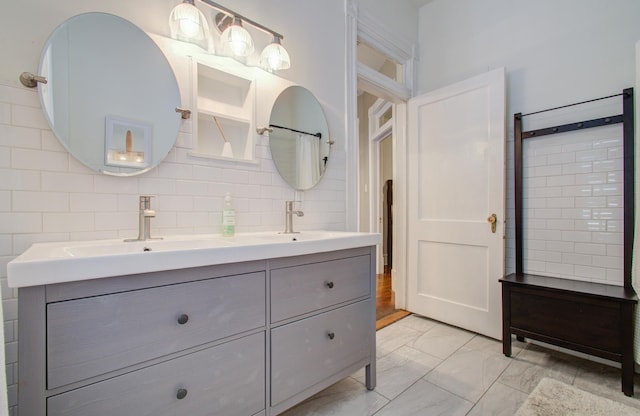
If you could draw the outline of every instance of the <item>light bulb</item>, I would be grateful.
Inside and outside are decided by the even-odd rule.
[[[221,36],[222,41],[228,51],[235,56],[244,57],[251,55],[253,53],[254,49],[253,39],[247,30],[242,27],[242,23],[240,18],[236,16],[233,23],[225,29]]]
[[[171,33],[171,38],[196,44],[209,52],[213,52],[213,45],[207,21],[204,15],[195,5],[193,0],[185,0],[179,4],[172,10],[169,18],[169,22]]]
[[[274,71],[290,68],[290,58],[288,53],[285,48],[281,45],[279,36],[275,36],[273,42],[264,49],[261,55],[261,65],[265,70]]]

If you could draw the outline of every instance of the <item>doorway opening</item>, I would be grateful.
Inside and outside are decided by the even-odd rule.
[[[386,25],[359,10],[354,0],[347,0],[347,128],[350,140],[347,146],[347,228],[360,231],[383,232],[377,230],[383,209],[380,196],[372,203],[371,194],[374,189],[373,179],[379,174],[379,159],[370,164],[370,149],[377,150],[380,144],[369,146],[369,125],[373,120],[368,116],[369,108],[380,99],[391,107],[392,120],[387,125],[392,127],[387,134],[391,134],[393,170],[392,180],[393,204],[391,227],[391,261],[387,268],[387,277],[390,273],[390,294],[387,298],[393,298],[395,308],[402,309],[406,307],[406,232],[406,173],[407,103],[413,93],[415,45],[389,31]],[[384,277],[384,253],[380,250],[377,261],[377,272]],[[378,142],[387,136],[377,136]],[[387,121],[382,117],[382,125]],[[379,195],[385,192],[380,188]],[[380,179],[381,186],[386,183]]]

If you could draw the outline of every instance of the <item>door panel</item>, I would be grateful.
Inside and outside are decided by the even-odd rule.
[[[501,305],[498,279],[503,276],[504,264],[505,104],[504,69],[499,69],[409,100],[408,186],[408,309],[413,312],[495,338],[501,336]],[[497,221],[496,233],[492,232],[488,217],[496,213]]]

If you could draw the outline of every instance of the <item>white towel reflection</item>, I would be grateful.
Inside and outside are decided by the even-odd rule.
[[[297,134],[296,147],[296,180],[298,189],[307,189],[313,187],[319,179],[321,174],[321,163],[319,151],[319,139],[314,136],[303,134]]]

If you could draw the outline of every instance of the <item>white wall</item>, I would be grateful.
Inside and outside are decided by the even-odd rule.
[[[294,197],[294,191],[276,174],[266,138],[257,138],[257,165],[227,163],[187,157],[192,142],[189,123],[184,121],[176,145],[165,161],[156,168],[140,176],[123,178],[100,175],[88,170],[66,152],[50,131],[41,110],[36,91],[20,86],[18,76],[22,71],[36,72],[42,48],[50,32],[70,16],[89,11],[108,12],[122,16],[150,33],[168,36],[168,12],[181,0],[71,0],[60,2],[41,0],[25,0],[16,2],[5,2],[0,13],[0,167],[0,281],[2,289],[10,405],[17,403],[17,312],[18,292],[6,286],[6,264],[35,242],[131,237],[137,235],[137,201],[140,194],[156,195],[153,205],[158,215],[152,221],[152,234],[161,235],[219,232],[222,199],[226,191],[231,191],[237,211],[237,231],[276,231],[283,227],[284,201]],[[317,96],[327,117],[331,136],[337,143],[332,148],[326,175],[317,187],[303,194],[305,217],[295,219],[297,229],[344,229],[345,225],[345,19],[343,2],[302,2],[295,0],[243,0],[219,1],[225,5],[283,34],[283,43],[291,55],[292,67],[281,76],[307,88]],[[261,119],[268,119],[269,106],[258,102],[257,111]]]
[[[358,11],[368,15],[385,26],[385,30],[393,34],[397,37],[412,42],[417,38],[418,32],[418,15],[416,6],[409,0],[354,0],[358,7]]]
[[[519,112],[525,113],[617,93],[635,84],[634,44],[640,37],[640,3],[636,0],[541,0],[535,1],[515,0],[435,0],[420,10],[418,91],[425,92],[453,83],[498,67],[505,67],[507,72],[508,157],[507,206],[508,225],[513,217],[513,114]],[[507,272],[513,271],[513,228],[508,226],[507,257]]]

